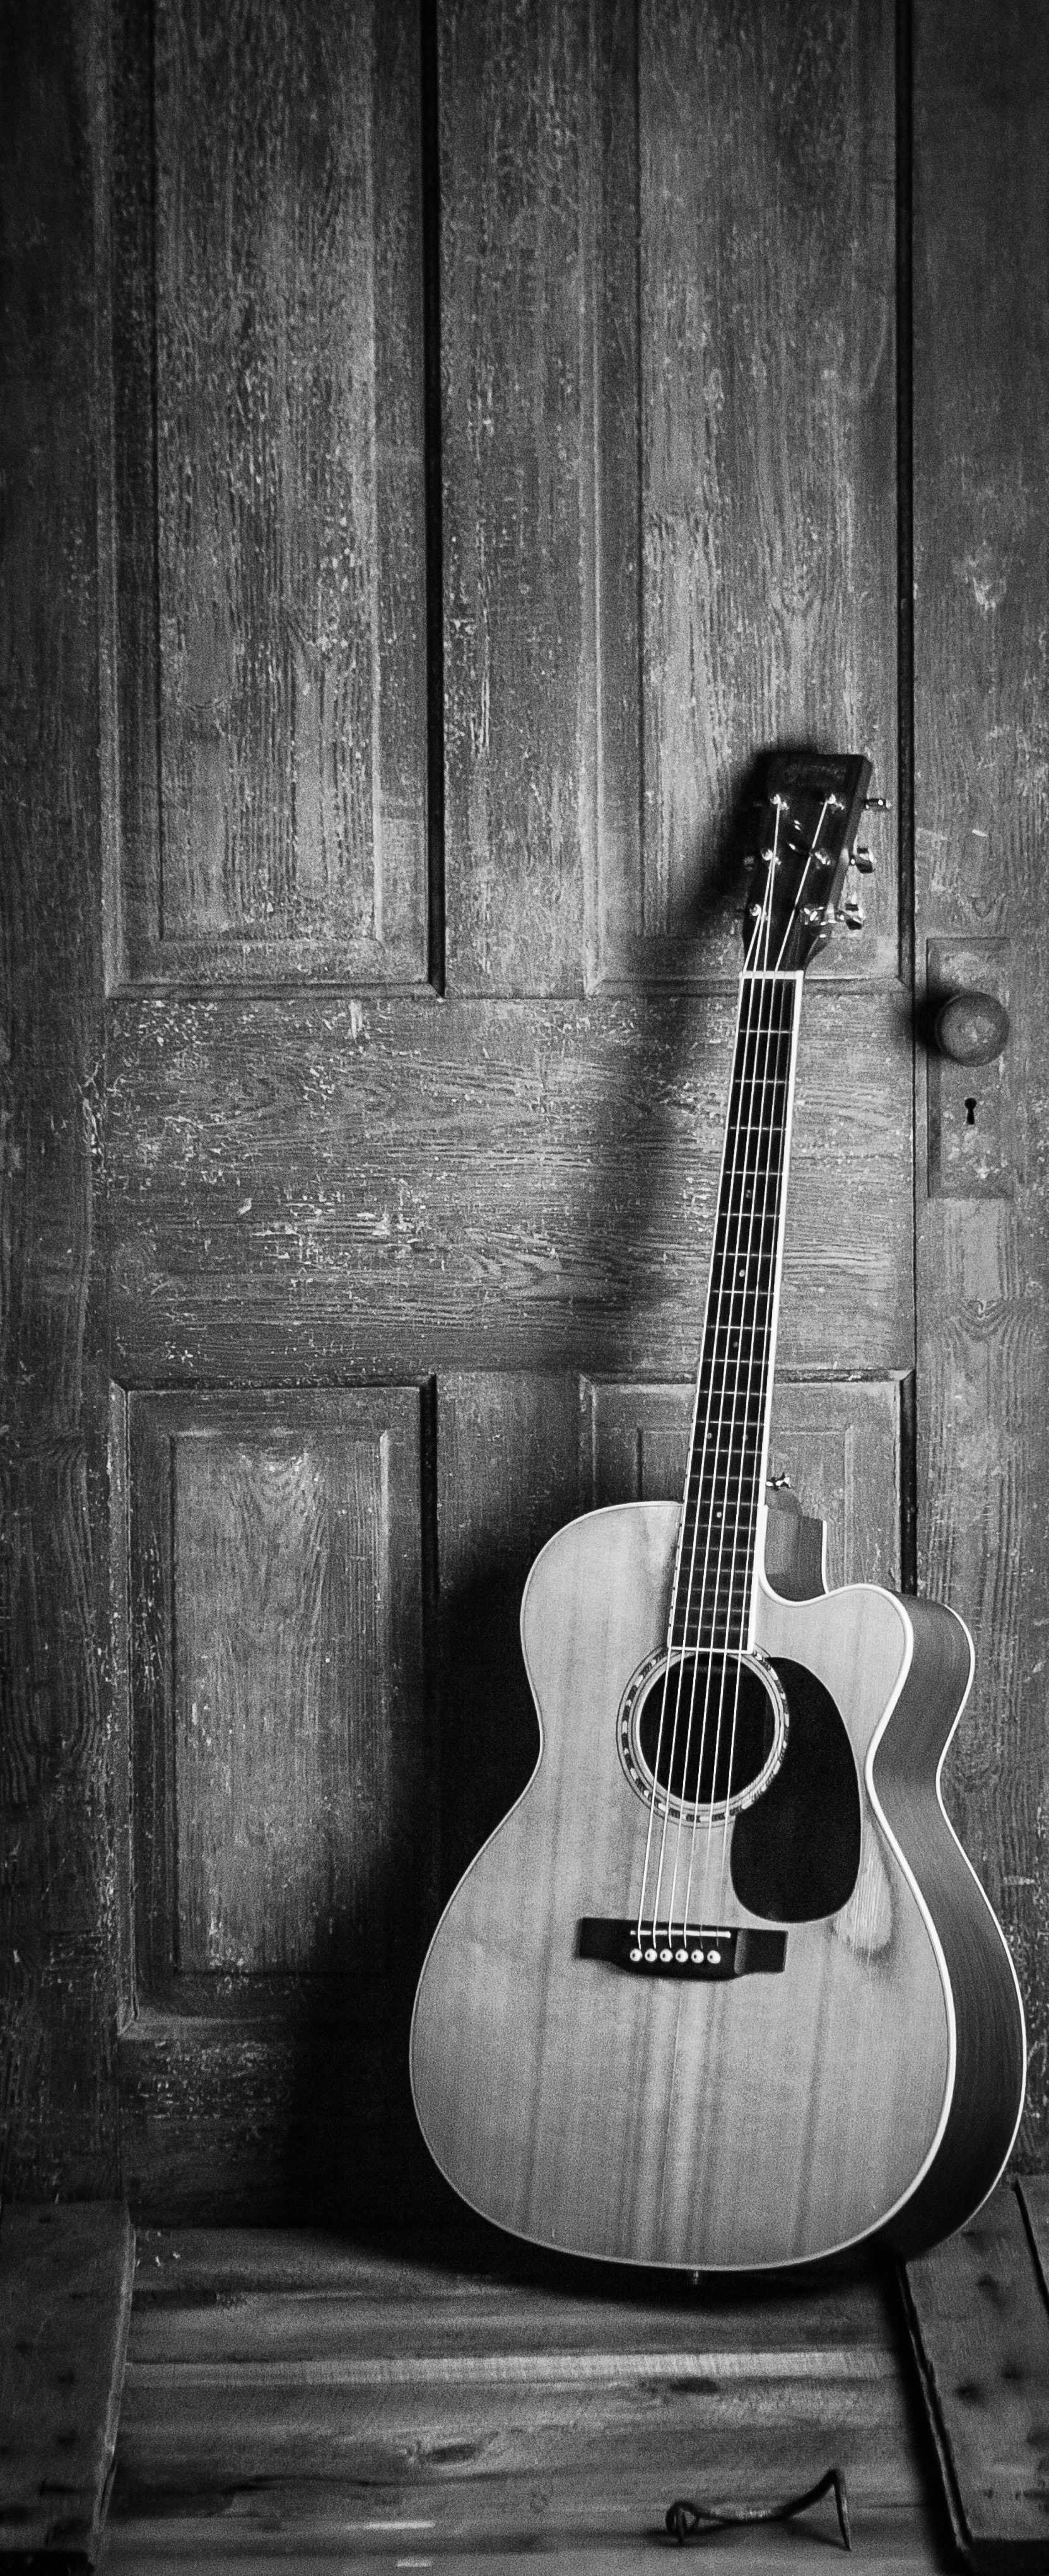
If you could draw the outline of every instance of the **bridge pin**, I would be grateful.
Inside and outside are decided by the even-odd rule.
[[[655,1962],[657,1953],[654,1947],[648,1947],[645,1951],[644,1955],[647,1962]]]
[[[637,1963],[641,1961],[643,1955],[641,1948],[636,1946],[630,1948],[629,1955],[630,1963]]]
[[[707,1960],[709,1964],[716,1965],[721,1963],[721,1951],[715,1948],[711,1948],[707,1953]]]
[[[688,1957],[688,1952],[686,1947],[679,1947],[675,1952],[675,1958],[678,1963],[687,1963]]]
[[[661,1949],[659,1954],[661,1962],[666,1963],[671,1961],[673,1953],[669,1947],[665,1947]]]
[[[703,1962],[704,1954],[701,1948],[692,1949],[691,1958],[693,1964],[699,1964]]]

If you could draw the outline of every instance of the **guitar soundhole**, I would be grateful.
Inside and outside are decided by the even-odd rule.
[[[632,1679],[621,1710],[620,1751],[633,1786],[650,1799],[655,1788],[657,1803],[685,1813],[745,1806],[762,1793],[778,1768],[788,1731],[786,1700],[773,1669],[755,1656],[702,1653],[673,1657],[668,1669],[665,1655],[654,1657]]]

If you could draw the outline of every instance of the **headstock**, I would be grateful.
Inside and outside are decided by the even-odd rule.
[[[850,865],[868,873],[874,861],[855,844],[872,774],[871,762],[863,755],[825,754],[804,749],[770,753],[757,780],[753,818],[748,818],[747,845],[748,892],[743,921],[747,966],[757,971],[804,971],[813,956],[827,944],[836,920],[842,917],[850,927],[862,927],[863,914],[855,897],[847,898],[839,915],[838,907]]]

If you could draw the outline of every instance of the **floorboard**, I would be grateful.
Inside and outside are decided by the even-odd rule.
[[[1045,2195],[1038,2183],[1002,2183],[971,2221],[945,2243],[905,2266],[911,2329],[947,2506],[962,2563],[987,2576],[1033,2576],[1049,2567],[1049,2310],[1040,2262],[1045,2256]]]
[[[641,2567],[668,2548],[665,2508],[678,2495],[770,2502],[839,2463],[848,2481],[855,2558],[870,2565],[925,2571],[951,2564],[930,2481],[925,2429],[913,2406],[892,2283],[869,2264],[732,2293],[491,2253],[491,2241],[407,2257],[356,2249],[305,2231],[186,2230],[142,2233],[116,2477],[102,2565],[125,2576],[200,2566],[217,2576],[226,2568],[525,2566],[539,2556],[561,2557],[586,2576]],[[738,2571],[826,2570],[838,2541],[832,2502],[792,2527],[720,2535],[703,2554]]]
[[[0,2225],[0,2565],[13,2553],[35,2552],[41,2565],[74,2559],[79,2566],[94,2565],[113,2464],[132,2297],[134,2238],[127,2212],[118,2202],[6,2207]]]

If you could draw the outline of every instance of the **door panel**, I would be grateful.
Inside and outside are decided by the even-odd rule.
[[[134,2102],[148,2066],[173,2053],[189,2083],[195,2050],[200,2058],[194,2190],[207,2170],[207,2119],[255,2127],[262,2116],[261,2061],[273,2062],[263,2087],[298,2081],[316,2030],[335,2027],[344,2080],[368,2096],[370,2131],[388,2147],[398,2066],[373,2064],[376,2029],[402,2029],[435,1889],[429,1700],[424,1686],[420,1391],[394,1389],[132,1395],[123,1411],[127,1461],[124,1526],[129,1596],[128,1723],[135,1844],[137,2019],[122,2060]],[[239,2181],[216,2166],[208,2181],[209,2206],[234,2206]],[[272,2108],[267,2114],[270,2157],[283,2154]],[[229,2099],[205,2110],[211,2080]]]
[[[769,1460],[770,1477],[786,1477],[805,1512],[827,1523],[827,1578],[830,1586],[866,1581],[900,1588],[901,1454],[900,1384],[896,1379],[848,1383],[787,1381],[780,1375],[775,1386]],[[666,1387],[606,1384],[590,1389],[596,1498],[601,1502],[677,1499],[683,1490],[695,1385]]]
[[[401,1378],[472,1364],[686,1375],[696,1363],[726,1108],[736,993],[725,988],[695,999],[600,997],[587,1004],[278,997],[120,1000],[110,1015],[109,1141],[113,1368],[131,1384],[230,1378]],[[906,1011],[896,990],[812,988],[801,1027],[779,1360],[788,1371],[905,1371],[913,1358],[910,1065]]]
[[[121,975],[211,978],[338,974],[398,983],[425,981],[427,922],[425,560],[418,26],[410,12],[349,0],[339,9],[284,5],[199,11],[190,0],[163,0],[155,13],[152,60],[141,26],[118,26],[115,131],[120,193],[114,245],[117,312],[116,482],[121,555],[117,618],[131,698],[124,730]],[[147,431],[150,350],[155,343],[155,489]],[[154,310],[142,310],[152,242]]]

